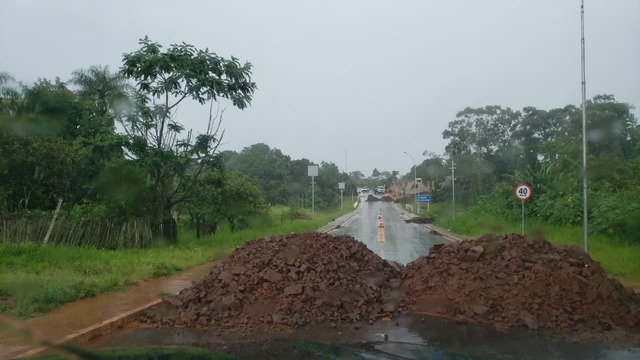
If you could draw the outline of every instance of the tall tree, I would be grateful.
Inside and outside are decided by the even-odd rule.
[[[35,136],[13,135],[0,129],[0,198],[0,202],[4,202],[2,211],[11,213],[29,210],[49,210],[55,208],[57,200],[61,198],[72,203],[79,200],[85,195],[83,187],[85,179],[79,171],[79,164],[77,151],[68,143],[59,138]]]
[[[219,117],[213,115],[213,103],[220,98],[229,99],[239,110],[249,106],[256,86],[251,80],[251,63],[242,64],[234,57],[228,60],[206,50],[200,50],[189,44],[173,44],[167,50],[146,37],[140,40],[141,49],[123,56],[122,74],[134,81],[137,92],[134,99],[136,110],[121,120],[131,139],[128,149],[130,153],[148,172],[153,196],[150,200],[153,205],[152,218],[160,235],[171,240],[177,240],[177,225],[171,214],[174,206],[192,198],[197,190],[194,185],[203,173],[222,164],[215,155],[222,134],[214,123]],[[211,102],[208,130],[202,134],[195,135],[190,131],[183,137],[184,126],[175,119],[175,108],[186,99],[190,99],[202,104]]]
[[[289,156],[285,155],[277,148],[271,148],[267,145],[263,143],[258,143],[245,148],[239,153],[229,158],[226,163],[227,167],[252,178],[258,183],[270,204],[287,204],[290,194],[287,186],[289,182],[291,160]]]
[[[638,122],[632,112],[632,107],[628,104],[617,102],[613,95],[603,94],[605,95],[597,95],[587,103],[587,130],[588,150],[590,155],[597,156],[606,154],[627,159],[631,157],[635,154],[635,148],[639,140],[637,133]],[[577,142],[581,141],[581,136],[582,120],[578,113],[575,113],[567,127],[567,140]]]
[[[247,225],[246,221],[248,217],[264,213],[269,206],[260,189],[252,179],[235,172],[226,172],[224,178],[224,182],[221,191],[220,201],[217,205],[217,212],[227,220],[231,231],[239,230]]]
[[[443,199],[443,187],[445,180],[450,173],[447,168],[445,158],[435,153],[430,153],[426,152],[422,153],[428,157],[417,167],[417,174],[422,180],[423,186],[427,187],[430,191],[433,199]]]
[[[522,149],[522,160],[527,168],[533,171],[539,171],[542,160],[550,158],[549,148],[545,145],[558,140],[561,133],[563,125],[567,122],[568,117],[576,110],[572,107],[567,107],[563,109],[554,109],[550,111],[541,110],[534,107],[525,107],[522,111],[522,117],[518,124],[514,136],[515,141]]]
[[[289,203],[295,206],[301,206],[303,203],[303,199],[311,199],[310,179],[308,175],[308,166],[312,164],[308,159],[304,158],[302,159],[292,160],[289,165],[289,179],[287,188],[290,196]]]
[[[443,139],[450,139],[445,151],[452,156],[472,157],[476,160],[471,162],[469,184],[471,193],[478,194],[491,190],[496,180],[512,172],[517,166],[517,160],[522,158],[522,150],[514,136],[520,119],[521,113],[508,108],[503,108],[499,106],[487,106],[482,108],[467,108],[457,114],[455,120],[450,122],[448,128],[443,131]]]
[[[520,111],[514,111],[510,108],[503,108],[499,106],[487,106],[483,108],[467,108],[456,115],[456,120],[450,122],[448,128],[443,131],[443,138],[451,140],[446,148],[447,152],[454,155],[463,154],[473,154],[480,158],[487,158],[495,153],[499,150],[513,145],[513,135],[516,129],[520,115]]]
[[[318,177],[316,179],[317,184],[316,185],[315,195],[316,199],[316,206],[319,208],[329,208],[336,207],[340,202],[340,192],[338,188],[339,182],[346,182],[349,178],[346,173],[340,173],[338,167],[334,163],[328,162],[322,162],[319,167]]]
[[[4,188],[5,200],[4,210],[10,212],[22,210],[52,209],[61,197],[67,204],[92,197],[87,185],[93,180],[96,170],[87,166],[82,156],[87,150],[77,141],[81,137],[91,137],[95,126],[87,115],[86,106],[67,88],[65,83],[57,79],[53,81],[40,79],[31,87],[22,86],[9,93],[9,98],[2,98],[9,105],[0,111],[0,187]]]

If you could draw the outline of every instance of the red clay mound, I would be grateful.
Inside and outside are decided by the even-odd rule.
[[[391,196],[387,195],[383,195],[380,199],[381,201],[388,202],[393,202],[394,199]]]
[[[431,224],[434,222],[433,218],[427,217],[412,217],[410,220],[411,223],[424,224]]]
[[[543,239],[530,239],[513,233],[505,236],[486,235],[477,240],[460,242],[432,248],[430,254],[407,265],[403,270],[403,288],[406,293],[405,301],[411,311],[444,316],[463,322],[488,324],[499,329],[523,326],[533,329],[546,328],[575,340],[615,341],[621,343],[640,343],[640,296],[606,275],[599,263],[593,260],[579,248],[574,246],[553,246]]]
[[[362,322],[371,323],[383,316],[394,315],[404,308],[399,294],[400,272],[398,268],[380,258],[362,243],[349,236],[336,236],[319,233],[305,233],[269,237],[248,242],[239,248],[227,259],[219,264],[204,278],[175,296],[167,297],[160,308],[165,310],[151,310],[139,320],[159,325],[195,327],[219,327],[234,331],[242,331],[298,327],[313,323],[326,321],[334,325],[340,323],[354,323],[356,327]]]

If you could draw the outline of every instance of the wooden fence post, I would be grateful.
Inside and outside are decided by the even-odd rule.
[[[46,245],[50,236],[55,222],[62,203],[62,199],[59,199],[54,213],[53,217],[46,235],[44,239],[43,245]]]

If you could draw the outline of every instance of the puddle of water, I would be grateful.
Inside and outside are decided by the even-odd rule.
[[[164,346],[199,347],[243,355],[269,348],[270,359],[289,358],[293,347],[301,347],[332,359],[350,358],[355,359],[553,359],[577,360],[582,359],[621,360],[640,358],[640,348],[624,349],[614,349],[602,344],[574,343],[544,333],[518,329],[507,332],[500,332],[488,327],[460,324],[445,320],[413,315],[405,315],[391,321],[382,321],[357,329],[350,327],[339,327],[334,329],[322,324],[281,335],[268,334],[236,339],[229,335],[216,336],[217,330],[179,329],[127,329],[108,339],[96,340],[86,346],[93,348],[123,348],[142,347],[155,348]]]

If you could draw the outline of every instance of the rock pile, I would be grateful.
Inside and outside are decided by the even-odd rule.
[[[269,237],[247,242],[224,261],[215,266],[207,276],[175,296],[166,297],[160,307],[148,311],[139,321],[164,326],[177,326],[221,329],[245,333],[256,330],[283,330],[324,322],[334,326],[348,324],[358,327],[386,316],[395,316],[404,311],[449,318],[460,322],[486,324],[502,330],[520,326],[532,329],[549,329],[570,339],[640,344],[640,296],[607,275],[600,265],[576,246],[554,246],[542,239],[528,238],[515,234],[502,236],[486,235],[479,239],[434,246],[428,255],[420,258],[404,267],[381,259],[362,243],[349,236],[336,236],[319,233],[306,233]]]
[[[432,248],[430,254],[407,265],[403,270],[403,288],[406,294],[405,300],[410,311],[448,317],[463,322],[488,324],[499,329],[506,329],[517,326],[525,326],[531,329],[546,328],[575,340],[617,341],[638,342],[640,338],[640,296],[614,279],[607,276],[601,266],[576,246],[554,246],[545,240],[528,238],[515,234],[503,236],[486,235],[477,240],[460,242]]]
[[[230,330],[243,331],[298,327],[325,321],[334,326],[340,323],[350,323],[357,328],[362,323],[371,323],[384,316],[394,316],[404,309],[399,292],[400,284],[400,268],[395,264],[384,261],[360,242],[349,236],[336,236],[320,233],[306,233],[269,237],[248,242],[238,248],[229,258],[215,266],[207,276],[175,296],[166,297],[163,303],[164,311],[152,310],[142,317],[140,321],[169,326],[203,327],[219,327]]]

